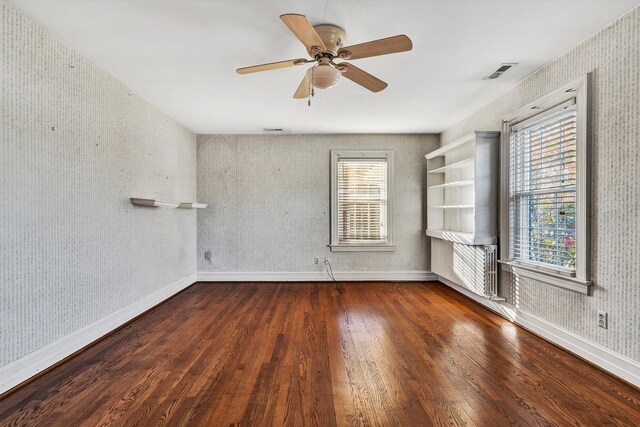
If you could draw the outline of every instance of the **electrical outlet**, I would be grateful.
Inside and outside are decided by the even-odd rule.
[[[605,328],[603,329],[608,329],[608,313],[603,311],[597,311],[597,321],[598,327]]]
[[[205,252],[204,255],[205,260],[207,260],[211,261],[211,251],[209,250]]]
[[[325,265],[329,265],[330,263],[328,257],[324,257],[324,263]]]
[[[314,264],[319,264],[319,257],[315,256],[317,257],[314,257]]]

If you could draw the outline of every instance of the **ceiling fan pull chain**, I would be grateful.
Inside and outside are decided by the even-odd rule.
[[[311,86],[311,89],[309,93],[308,101],[308,105],[310,108],[311,104],[311,99],[314,95],[314,90],[313,86],[309,85]]]

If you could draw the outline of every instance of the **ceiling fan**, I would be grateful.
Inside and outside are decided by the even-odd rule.
[[[343,47],[343,43],[346,35],[344,30],[334,25],[327,24],[312,26],[306,16],[298,14],[284,14],[279,17],[296,37],[303,43],[312,59],[300,58],[246,67],[237,69],[237,73],[244,74],[302,65],[312,63],[317,63],[309,69],[293,96],[298,99],[309,97],[312,92],[312,88],[325,89],[331,88],[337,84],[341,75],[373,92],[379,92],[387,87],[387,83],[351,64],[346,62],[335,63],[333,59],[352,60],[412,50],[412,41],[405,35],[399,35],[355,45]]]

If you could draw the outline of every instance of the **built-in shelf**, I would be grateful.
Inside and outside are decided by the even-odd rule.
[[[130,198],[132,204],[141,206],[154,207],[168,207],[188,209],[200,209],[205,208],[209,205],[205,204],[196,202],[174,202],[162,201],[154,199],[136,198]]]
[[[472,138],[466,137],[457,140],[427,154],[425,157],[428,160],[433,159],[437,157],[444,156],[452,151],[457,150],[466,145],[474,142]]]
[[[434,238],[472,245],[482,245],[495,244],[497,240],[497,228],[498,142],[499,132],[475,132],[442,147],[426,155],[428,176],[427,181],[427,235]]]
[[[486,245],[495,244],[497,240],[495,237],[490,236],[486,237],[482,236],[478,236],[472,233],[459,232],[455,231],[442,230],[426,229],[426,235],[432,237],[453,242],[471,245]]]
[[[474,184],[474,179],[471,179],[467,180],[463,180],[445,183],[436,185],[428,186],[428,189],[435,189],[447,187],[458,187],[469,186]]]
[[[473,158],[467,158],[432,170],[427,171],[429,174],[444,173],[453,169],[460,169],[464,168],[473,167],[474,163]]]

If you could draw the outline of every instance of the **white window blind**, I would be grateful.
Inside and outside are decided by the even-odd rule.
[[[337,177],[337,201],[338,243],[342,244],[363,243],[387,243],[388,238],[387,225],[387,200],[388,194],[387,171],[388,164],[386,159],[342,159],[338,159]]]
[[[510,139],[509,189],[510,241],[511,256],[514,260],[543,265],[561,271],[575,272],[576,262],[576,151],[577,117],[575,102],[570,101],[547,112],[534,117],[511,128]]]

